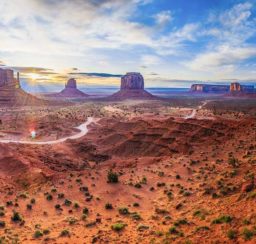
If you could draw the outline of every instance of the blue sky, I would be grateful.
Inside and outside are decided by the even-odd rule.
[[[147,87],[181,87],[188,86],[188,81],[225,82],[237,80],[256,85],[256,0],[241,1],[233,0],[195,0],[191,1],[183,0],[176,1],[170,0],[65,0],[1,0],[0,7],[1,14],[0,23],[0,64],[11,67],[22,72],[22,76],[29,84],[44,86],[64,84],[67,78],[71,76],[77,78],[81,85],[119,85],[120,79],[115,75],[124,74],[130,71],[139,71],[144,75]]]

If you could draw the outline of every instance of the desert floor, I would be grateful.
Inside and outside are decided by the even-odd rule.
[[[51,145],[32,145],[13,143],[0,143],[0,243],[163,243],[256,243],[256,237],[256,109],[256,100],[243,99],[236,101],[231,99],[215,100],[203,98],[174,98],[169,100],[151,101],[102,102],[98,101],[78,102],[65,106],[0,108],[0,141],[4,139],[12,140],[49,141],[77,134],[79,130],[75,128],[91,117],[98,120],[88,126],[89,132],[80,138]],[[36,138],[31,139],[31,131],[36,131]]]

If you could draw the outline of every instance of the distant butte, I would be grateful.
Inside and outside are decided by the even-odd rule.
[[[0,106],[32,106],[43,105],[47,103],[47,101],[39,99],[32,95],[27,93],[21,88],[19,78],[19,72],[17,72],[17,76],[15,79],[14,75],[14,71],[10,69],[4,69],[0,68]]]
[[[89,97],[89,95],[81,91],[77,88],[77,82],[74,78],[70,78],[65,85],[65,87],[61,92],[52,94],[48,94],[47,97],[53,97],[70,98],[84,98]]]
[[[121,77],[121,85],[120,90],[109,97],[111,99],[117,100],[134,99],[152,99],[157,98],[151,94],[144,89],[144,80],[143,76],[139,73],[133,72],[131,72]]]

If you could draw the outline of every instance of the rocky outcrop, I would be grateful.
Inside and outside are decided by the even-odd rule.
[[[131,72],[121,77],[121,85],[120,90],[116,93],[109,97],[109,99],[114,100],[137,99],[153,99],[157,98],[145,90],[144,89],[144,80],[143,76],[139,73],[133,72]]]

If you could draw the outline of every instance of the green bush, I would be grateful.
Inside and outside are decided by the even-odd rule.
[[[212,223],[215,224],[230,223],[232,221],[232,217],[228,215],[222,215],[224,216],[220,216],[219,218],[213,220]]]
[[[244,228],[242,232],[242,233],[244,240],[251,240],[254,234],[255,233],[247,228]]]
[[[14,211],[13,213],[13,217],[12,215],[11,220],[14,222],[21,222],[22,221],[22,217],[21,216],[18,212]]]
[[[33,238],[39,238],[43,236],[43,233],[39,230],[37,230],[35,231],[33,236],[35,237]]]
[[[126,225],[127,224],[121,223],[116,223],[114,224],[113,224],[111,228],[113,228],[111,229],[118,232],[124,229]]]
[[[118,174],[114,172],[111,170],[109,171],[107,176],[108,180],[107,182],[110,183],[118,183],[119,179],[118,181]]]
[[[128,208],[124,207],[118,209],[119,213],[119,214],[124,215],[128,215],[130,213]]]
[[[106,203],[105,205],[105,209],[109,210],[112,209],[113,209],[113,207],[111,203]]]
[[[237,231],[236,231],[232,229],[230,229],[227,233],[227,237],[231,240],[233,240],[237,238]]]

